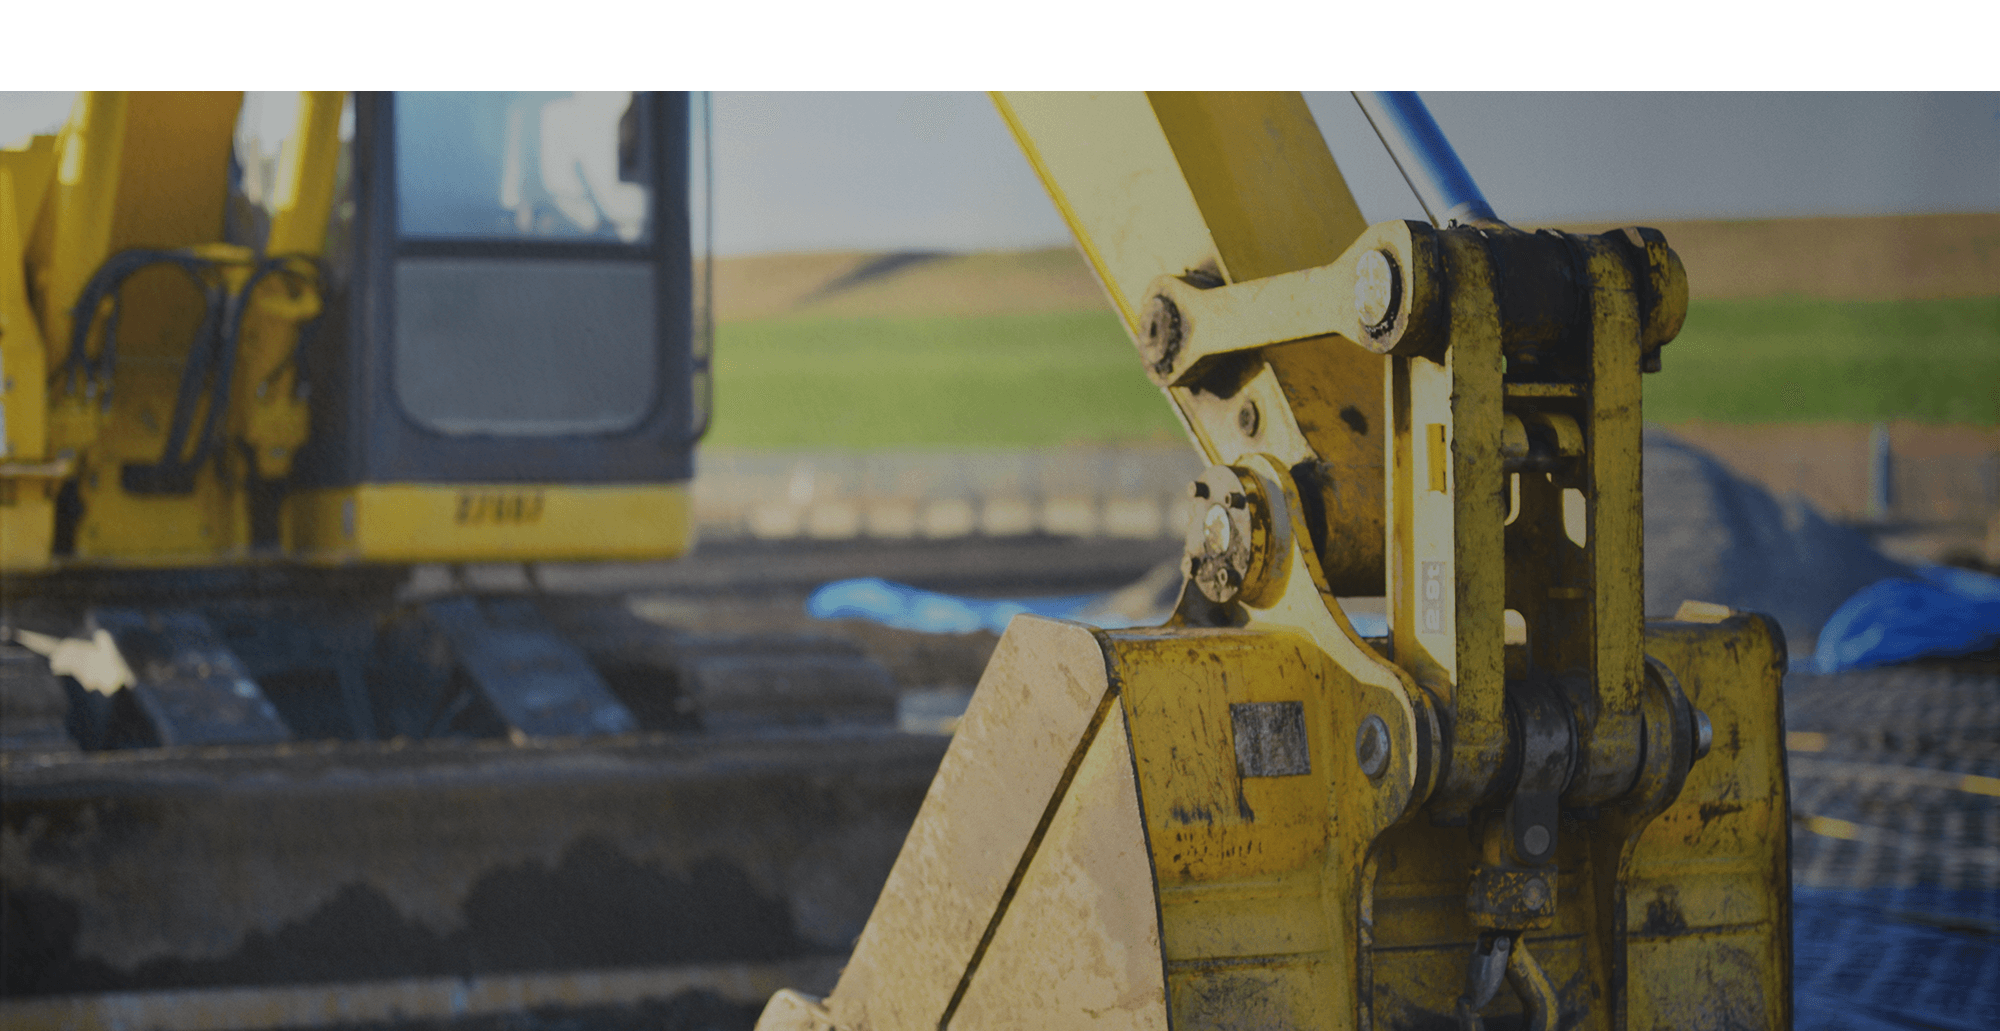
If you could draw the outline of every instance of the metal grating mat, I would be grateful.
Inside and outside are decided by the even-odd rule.
[[[1914,1028],[1989,1031],[2000,1025],[2000,892],[1951,890],[1930,886],[1855,891],[1806,888],[1794,889],[1794,919],[1796,1028],[1800,1031],[1901,1031]]]

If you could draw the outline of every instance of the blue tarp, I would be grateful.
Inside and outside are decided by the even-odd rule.
[[[1082,622],[1107,629],[1156,625],[1168,617],[1166,611],[1137,616],[1117,613],[1109,609],[1109,594],[1094,594],[997,600],[973,599],[929,591],[877,578],[839,580],[819,587],[806,602],[807,613],[818,618],[861,618],[897,628],[935,633],[965,633],[983,629],[999,634],[1014,616],[1023,613]],[[1379,614],[1357,613],[1349,616],[1357,633],[1364,637],[1386,635],[1386,622]]]
[[[935,633],[965,633],[983,629],[1000,634],[1015,615],[1026,613],[1053,618],[1076,619],[1103,600],[1096,594],[1004,600],[980,600],[927,591],[875,577],[831,582],[819,588],[806,600],[807,613],[818,618],[861,618],[897,628]]]
[[[1822,630],[1813,655],[1813,668],[1822,674],[1887,665],[1927,656],[1952,656],[1979,652],[2000,643],[2000,577],[1960,569],[1933,566],[1916,569],[1916,578],[1884,578],[1854,594],[1834,612]],[[861,618],[894,627],[930,633],[1003,632],[1013,616],[1024,613],[1079,621],[1106,628],[1156,624],[1166,617],[1165,611],[1136,617],[1109,609],[1104,593],[1007,599],[974,599],[925,590],[877,578],[840,580],[822,586],[807,599],[807,613],[818,618]],[[1357,632],[1364,637],[1385,635],[1386,625],[1380,615],[1359,613],[1349,616]]]
[[[1817,672],[1830,673],[1887,665],[1927,656],[1953,656],[1978,652],[2000,643],[2000,577],[1950,567],[1930,566],[1916,569],[1917,578],[1882,579],[1851,596],[1830,617],[1819,635],[1813,663]]]

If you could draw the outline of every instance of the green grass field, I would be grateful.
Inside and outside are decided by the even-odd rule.
[[[1157,438],[1179,439],[1180,429],[1164,398],[1144,376],[1136,354],[1111,312],[1085,312],[963,317],[775,320],[720,325],[715,348],[716,417],[708,442],[719,445],[868,447],[914,445],[1014,447]]]
[[[719,445],[784,447],[1023,446],[1181,438],[1166,402],[1142,374],[1136,354],[1108,310],[977,317],[801,319],[724,323],[716,344],[717,417],[708,442]],[[2000,297],[1955,300],[1842,302],[1802,298],[1695,301],[1683,334],[1663,352],[1665,371],[1646,378],[1647,418],[1668,423],[1696,419],[1745,423],[1849,422],[1901,418],[1943,423],[2000,424]]]
[[[1923,422],[1989,425],[2000,423],[2000,297],[1941,300],[1840,301],[1794,298],[1695,301],[1682,334],[1662,352],[1664,370],[1646,378],[1646,417],[1663,423],[1697,419],[1743,423],[1793,423],[1909,419]]]

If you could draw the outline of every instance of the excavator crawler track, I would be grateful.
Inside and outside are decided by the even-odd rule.
[[[551,591],[513,585],[500,567],[348,581],[348,591],[265,575],[261,591],[147,592],[141,577],[8,596],[7,627],[75,638],[101,609],[200,616],[274,702],[291,736],[279,742],[162,746],[129,689],[106,698],[16,644],[0,644],[0,815],[5,922],[0,1013],[10,1028],[142,1026],[166,1029],[444,1025],[527,1019],[538,1010],[563,1027],[748,1027],[769,992],[797,983],[830,990],[923,798],[949,738],[899,729],[899,695],[971,684],[992,648],[992,634],[941,637],[805,617],[802,598],[822,580],[882,569],[883,548],[797,545],[726,547],[673,566],[566,567],[543,571]],[[462,664],[452,636],[432,617],[440,601],[527,620],[581,657],[637,727],[598,736],[537,736],[511,728]],[[901,548],[897,576],[952,589],[1103,589],[1134,579],[1159,560],[1159,546],[1100,549],[1083,565],[1062,541]],[[264,654],[338,656],[312,640],[343,642],[360,655],[375,722],[372,737],[357,732],[333,669],[271,677]]]

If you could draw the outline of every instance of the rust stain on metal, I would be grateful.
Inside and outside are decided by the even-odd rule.
[[[1698,812],[1701,822],[1705,825],[1720,817],[1743,811],[1744,806],[1738,803],[1710,802],[1702,804],[1699,808]]]
[[[1686,932],[1689,926],[1679,905],[1678,890],[1670,885],[1659,889],[1654,898],[1647,903],[1645,922],[1641,929],[1641,935],[1674,935]]]

